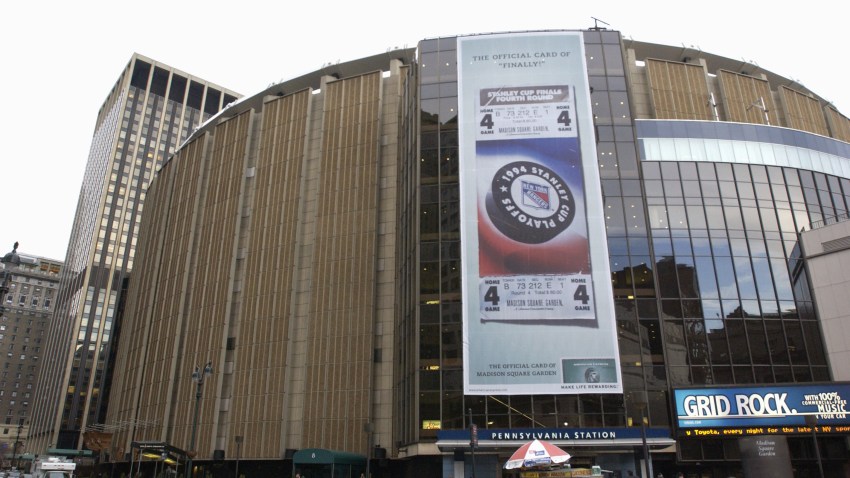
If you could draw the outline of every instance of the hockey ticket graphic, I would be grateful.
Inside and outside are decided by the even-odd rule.
[[[480,90],[480,106],[479,113],[480,119],[478,140],[540,137],[577,136],[574,124],[574,99],[569,86],[560,85],[517,88],[488,88]]]
[[[480,317],[482,321],[508,321],[522,323],[556,320],[595,320],[586,215],[584,208],[584,186],[575,109],[574,89],[568,85],[542,85],[504,88],[483,88],[479,92],[475,141],[478,198],[479,282]]]

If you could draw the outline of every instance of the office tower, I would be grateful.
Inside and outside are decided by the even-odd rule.
[[[40,453],[49,448],[75,449],[81,446],[81,431],[103,421],[110,381],[113,374],[110,365],[120,325],[118,321],[121,293],[133,268],[138,231],[148,185],[162,164],[198,126],[237,99],[237,94],[135,53],[109,93],[98,114],[60,282],[55,312],[44,349],[44,363],[38,389],[32,404],[31,431],[26,450]]]

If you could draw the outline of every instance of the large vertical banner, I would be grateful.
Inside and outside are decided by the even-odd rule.
[[[464,317],[464,381],[466,394],[622,393],[622,388],[602,204],[582,36],[577,32],[474,36],[458,38],[461,219]]]

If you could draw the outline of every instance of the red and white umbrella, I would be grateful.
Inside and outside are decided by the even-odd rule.
[[[548,442],[535,439],[519,448],[508,460],[504,466],[505,469],[509,469],[540,466],[565,463],[571,458],[570,454],[558,447]]]

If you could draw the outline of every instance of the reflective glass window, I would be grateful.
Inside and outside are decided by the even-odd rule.
[[[771,259],[772,270],[774,278],[774,284],[776,288],[777,298],[782,301],[789,301],[793,300],[793,292],[787,267],[787,262],[781,258]]]
[[[604,91],[596,91],[591,94],[592,109],[595,123],[603,125],[612,124],[612,114],[610,101],[608,92]]]
[[[694,298],[698,297],[698,292],[699,287],[697,281],[697,277],[694,265],[694,258],[687,256],[685,257],[677,257],[677,271],[679,279],[679,284],[680,296],[684,298]]]
[[[621,47],[618,42],[617,44],[609,44],[603,45],[605,60],[606,71],[609,76],[621,76],[625,74],[624,70]]]
[[[703,298],[718,298],[718,291],[715,276],[714,264],[711,257],[697,257],[694,264],[695,268],[697,283],[699,290],[699,296]]]
[[[641,336],[641,342],[643,346],[643,355],[645,359],[645,363],[658,364],[663,364],[663,349],[660,326],[658,320],[639,320]]]
[[[737,279],[740,297],[743,299],[757,299],[758,297],[756,291],[750,259],[746,257],[735,257],[734,260],[735,271]]]
[[[625,77],[621,77],[617,76],[618,77],[608,77],[608,89],[611,91],[627,91],[627,85]]]
[[[657,162],[644,162],[642,165],[643,175],[645,179],[661,179],[661,163]]]
[[[657,262],[655,272],[661,297],[670,298],[679,298],[679,290],[678,281],[676,273],[676,265],[674,259],[671,257],[665,257],[665,258]]]
[[[606,230],[609,235],[624,235],[626,230],[625,227],[625,221],[621,199],[618,197],[605,198],[605,218]]]
[[[716,364],[730,364],[729,342],[727,338],[724,321],[719,319],[705,319],[707,333],[706,333],[709,349],[711,363]]]
[[[702,237],[694,235],[692,237],[693,254],[696,256],[711,256],[711,245],[709,237]],[[692,232],[698,232],[696,231],[692,229]]]
[[[685,336],[687,341],[686,343],[689,355],[689,363],[696,365],[707,365],[709,362],[708,347],[706,337],[705,322],[702,320],[684,320],[684,326]]]
[[[669,227],[675,229],[688,229],[688,217],[684,206],[671,206],[673,205],[667,207],[667,211],[669,224]]]
[[[735,280],[735,270],[731,258],[727,257],[716,256],[714,259],[716,275],[718,282],[718,287],[720,292],[721,298],[728,299],[738,298],[737,284]]]
[[[673,251],[677,258],[682,258],[686,256],[690,256],[692,253],[691,243],[689,238],[684,231],[678,230],[674,230],[674,237],[672,238],[673,244]]]
[[[629,243],[629,250],[632,255],[649,255],[649,245],[648,241],[646,237],[630,237],[628,241]]]
[[[609,92],[609,103],[614,124],[631,124],[631,115],[629,106],[627,93],[624,91],[620,92]]]
[[[646,220],[640,198],[625,197],[624,213],[628,235],[642,235],[646,233]]]
[[[438,81],[439,75],[438,58],[438,54],[435,50],[435,52],[420,53],[420,60],[419,64],[420,68],[420,83],[434,83]]]
[[[806,340],[809,359],[809,363],[814,366],[819,365],[826,365],[826,360],[818,323],[814,321],[802,323],[804,335]]]
[[[596,75],[605,76],[605,64],[602,52],[602,45],[594,44],[585,44],[585,52],[587,67],[587,72],[589,76]]]
[[[729,339],[732,359],[732,364],[746,364],[750,363],[750,356],[747,341],[747,336],[745,330],[744,321],[739,319],[727,319],[726,322],[727,335]]]
[[[740,208],[735,206],[727,206],[723,208],[728,230],[740,230],[744,229],[743,219],[742,217]]]

